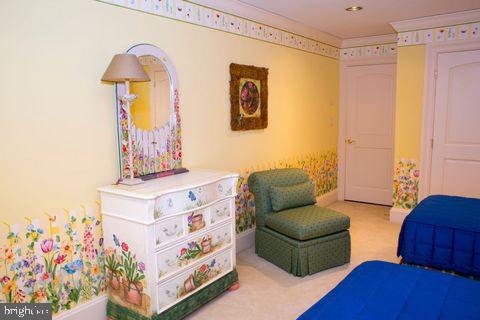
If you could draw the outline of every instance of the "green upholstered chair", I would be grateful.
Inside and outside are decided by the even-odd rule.
[[[295,188],[290,188],[310,181],[307,173],[300,169],[289,168],[263,171],[252,173],[248,180],[249,191],[253,193],[255,200],[256,223],[255,250],[258,255],[290,273],[303,277],[330,268],[350,262],[351,243],[349,231],[350,221],[348,216],[325,208],[320,207],[315,204],[310,204],[278,211],[274,211],[273,207],[279,208],[276,204],[272,207],[272,194],[278,202],[278,195],[271,191],[290,190],[295,193]]]

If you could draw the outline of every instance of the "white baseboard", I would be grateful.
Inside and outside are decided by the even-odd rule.
[[[237,235],[236,240],[236,252],[238,253],[250,247],[254,246],[255,242],[255,227],[253,228],[248,230],[241,233]]]
[[[392,207],[390,211],[390,222],[395,223],[403,223],[403,221],[406,217],[411,211],[411,209],[407,209]]]
[[[106,320],[107,318],[106,314],[107,302],[108,299],[106,294],[95,298],[88,302],[79,305],[70,310],[61,313],[61,314],[52,318],[55,320],[83,320],[87,319],[96,320]]]
[[[335,189],[331,191],[318,197],[317,198],[317,205],[322,206],[320,207],[325,207],[337,201],[338,201],[338,194],[337,189]]]

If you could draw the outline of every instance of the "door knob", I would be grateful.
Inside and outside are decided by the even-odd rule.
[[[345,141],[347,144],[351,144],[355,143],[355,140],[348,138],[349,139],[345,139]]]

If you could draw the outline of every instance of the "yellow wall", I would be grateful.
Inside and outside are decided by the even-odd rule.
[[[138,128],[146,130],[152,130],[151,113],[151,104],[150,100],[151,96],[150,87],[151,86],[150,82],[131,82],[131,92],[138,95],[137,100],[136,98],[131,107],[131,113],[133,117],[135,125]],[[150,67],[148,65],[142,66],[148,75]]]
[[[185,166],[235,170],[304,153],[337,148],[338,61],[284,47],[88,0],[1,1],[0,8],[0,49],[2,53],[0,78],[1,100],[0,132],[1,136],[0,220],[15,221],[26,214],[35,216],[47,211],[53,212],[83,203],[91,203],[98,198],[96,187],[114,182],[118,176],[118,167],[113,86],[99,81],[112,56],[137,43],[150,43],[159,46],[171,57],[177,69],[179,78]],[[269,67],[269,125],[267,129],[247,132],[230,131],[229,66],[231,62]]]
[[[54,237],[56,245],[67,248],[73,240],[78,251],[68,258],[68,264],[80,258],[92,273],[77,273],[76,285],[86,282],[101,286],[103,274],[100,270],[102,260],[101,241],[101,223],[95,202],[98,198],[97,187],[115,182],[118,177],[118,156],[114,90],[112,85],[101,83],[100,79],[112,56],[138,43],[151,43],[163,49],[171,58],[177,69],[180,86],[184,166],[236,170],[293,157],[330,150],[321,162],[309,161],[318,168],[326,162],[336,163],[339,64],[336,60],[276,45],[121,8],[91,0],[0,1],[0,84],[1,92],[0,121],[0,253],[15,249],[15,258],[0,266],[0,273],[11,277],[7,285],[2,284],[0,300],[12,295],[18,302],[29,298],[15,285],[17,281],[10,266],[19,259],[36,256],[41,263],[45,257],[59,257],[59,248],[47,254],[39,244]],[[230,131],[229,64],[233,62],[270,68],[269,83],[269,125],[267,129],[247,132]],[[34,288],[37,302],[46,301],[45,288],[52,283],[65,284],[71,277],[60,269]],[[326,182],[318,182],[327,189],[336,185],[336,175],[332,173]],[[83,248],[90,248],[92,255],[84,259]],[[84,302],[103,292],[101,287],[99,291],[79,302]],[[72,228],[78,234],[77,239],[72,239]],[[62,303],[70,303],[71,298],[62,298]],[[76,305],[62,305],[62,311]],[[7,241],[8,227],[12,232]],[[50,222],[44,213],[50,214]],[[34,294],[30,288],[26,294]]]
[[[419,169],[422,122],[424,87],[425,45],[411,46],[399,47],[397,55],[396,120],[395,129],[395,163],[393,193],[393,206],[398,208],[411,209],[415,207],[418,202]]]
[[[420,152],[422,117],[424,86],[425,45],[398,47],[397,64],[396,115],[395,140],[395,159],[402,158],[419,160]]]

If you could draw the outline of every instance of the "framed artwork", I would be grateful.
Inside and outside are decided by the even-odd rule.
[[[265,129],[268,125],[268,69],[259,67],[235,64],[233,62],[230,66],[230,74],[231,78],[230,83],[231,115],[231,129],[235,131],[258,129]]]

